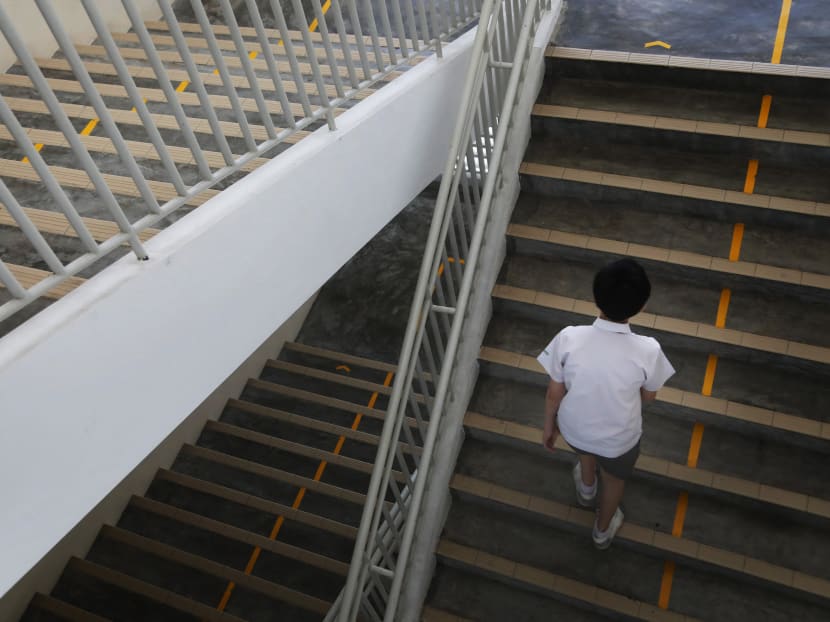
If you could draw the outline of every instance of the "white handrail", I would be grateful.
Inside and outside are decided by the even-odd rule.
[[[352,622],[362,613],[364,619],[394,621],[442,416],[449,394],[462,329],[494,197],[501,180],[501,163],[520,86],[525,74],[535,31],[541,16],[550,6],[550,0],[485,0],[481,15],[452,145],[439,192],[393,388],[346,584],[325,621]],[[419,460],[400,451],[400,443],[417,444],[406,420],[411,415],[418,423],[417,432],[423,442]],[[402,489],[390,475],[395,469],[407,475]],[[424,410],[414,398],[414,383],[426,398]],[[385,502],[390,497],[395,500],[393,521]]]
[[[139,259],[148,259],[139,233],[153,227],[201,193],[245,169],[248,164],[314,124],[324,120],[332,130],[336,129],[335,111],[390,74],[427,54],[440,54],[442,42],[458,35],[478,18],[477,1],[454,0],[451,11],[446,0],[418,0],[424,19],[416,25],[411,0],[386,0],[394,5],[390,21],[385,4],[376,20],[377,4],[366,0],[334,0],[323,7],[322,0],[310,0],[309,17],[298,0],[292,0],[294,23],[300,26],[293,39],[281,2],[260,3],[248,0],[238,9],[227,0],[217,2],[228,38],[219,41],[201,0],[189,1],[197,22],[186,27],[201,37],[216,68],[216,78],[229,111],[218,116],[200,64],[188,48],[189,42],[168,0],[157,0],[176,48],[165,53],[178,55],[186,70],[190,87],[218,149],[220,163],[212,168],[184,110],[179,89],[171,84],[155,41],[141,21],[135,0],[121,0],[139,44],[129,52],[143,54],[148,70],[141,79],[154,78],[163,97],[154,96],[152,115],[135,80],[134,61],[127,62],[107,27],[97,0],[82,0],[81,5],[107,54],[137,120],[142,124],[162,166],[154,179],[148,179],[134,156],[60,18],[54,0],[35,0],[36,6],[63,51],[63,57],[95,111],[95,115],[117,155],[139,198],[126,200],[113,186],[111,178],[100,169],[84,135],[74,127],[69,114],[20,34],[10,11],[0,3],[0,32],[18,58],[30,86],[36,89],[63,137],[73,167],[83,167],[105,209],[95,217],[117,223],[119,232],[104,239],[92,236],[80,214],[91,215],[88,208],[72,200],[23,127],[12,104],[0,94],[0,116],[48,197],[80,240],[81,253],[64,265],[15,198],[13,184],[2,184],[0,200],[19,227],[14,235],[28,241],[50,270],[41,281],[25,286],[18,280],[10,254],[0,255],[0,285],[11,299],[0,305],[0,320],[4,320],[127,243]],[[189,151],[196,174],[186,181],[153,118],[163,106],[181,131],[182,146]],[[234,10],[246,10],[253,27],[260,57],[256,70],[250,52],[252,41],[243,39]],[[294,81],[289,94],[274,57],[277,50],[284,55]],[[222,130],[230,121],[238,127],[242,137],[235,154]],[[163,202],[155,195],[158,182],[171,185],[176,195]],[[338,56],[345,58],[347,76],[342,76]],[[270,16],[264,21],[259,5],[267,5]],[[277,23],[275,31],[264,28],[265,21]],[[260,136],[254,133],[253,119],[260,124]],[[360,57],[359,68],[351,58],[354,52]],[[302,108],[301,118],[295,118],[295,107]],[[432,18],[427,26],[427,11]]]

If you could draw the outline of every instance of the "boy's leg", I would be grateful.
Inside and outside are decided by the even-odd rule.
[[[587,487],[593,487],[596,480],[596,474],[597,462],[595,456],[588,454],[579,454],[579,459],[581,466],[581,473],[582,483]]]
[[[606,531],[622,499],[626,481],[609,474],[606,470],[600,467],[600,471],[602,483],[599,493],[600,498],[597,521],[597,526],[600,531]]]

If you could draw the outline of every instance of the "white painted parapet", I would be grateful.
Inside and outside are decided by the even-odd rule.
[[[474,31],[444,47],[444,59],[427,59],[337,118],[338,131],[321,129],[148,241],[149,262],[125,257],[0,340],[0,566],[0,595],[4,595],[27,573],[175,429],[209,395],[350,258],[440,173],[446,158]]]

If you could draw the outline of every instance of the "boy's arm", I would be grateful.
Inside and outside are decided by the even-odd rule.
[[[545,417],[543,435],[543,446],[553,452],[555,442],[559,432],[556,422],[556,418],[560,404],[567,391],[565,384],[551,380],[546,393],[545,404]]]
[[[657,391],[651,391],[647,390],[643,387],[641,387],[640,390],[641,395],[641,399],[643,403],[652,401],[656,399]]]

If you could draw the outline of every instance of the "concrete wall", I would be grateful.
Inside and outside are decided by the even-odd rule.
[[[0,594],[6,594],[131,473],[280,326],[287,321],[357,251],[439,174],[446,156],[474,32],[445,47],[444,59],[430,58],[338,118],[337,132],[321,129],[156,236],[147,245],[149,262],[125,257],[0,341],[0,413],[4,429],[0,439],[0,552]]]
[[[14,24],[32,54],[37,57],[50,57],[58,48],[57,43],[33,0],[0,0],[0,4],[14,20]],[[52,0],[56,12],[75,43],[89,45],[95,38],[94,30],[83,9],[80,0]],[[96,0],[99,9],[106,18],[111,32],[125,32],[131,27],[120,0]],[[161,13],[156,0],[133,0],[146,20],[159,18]],[[0,36],[0,71],[5,71],[16,61],[16,57],[4,37]]]

